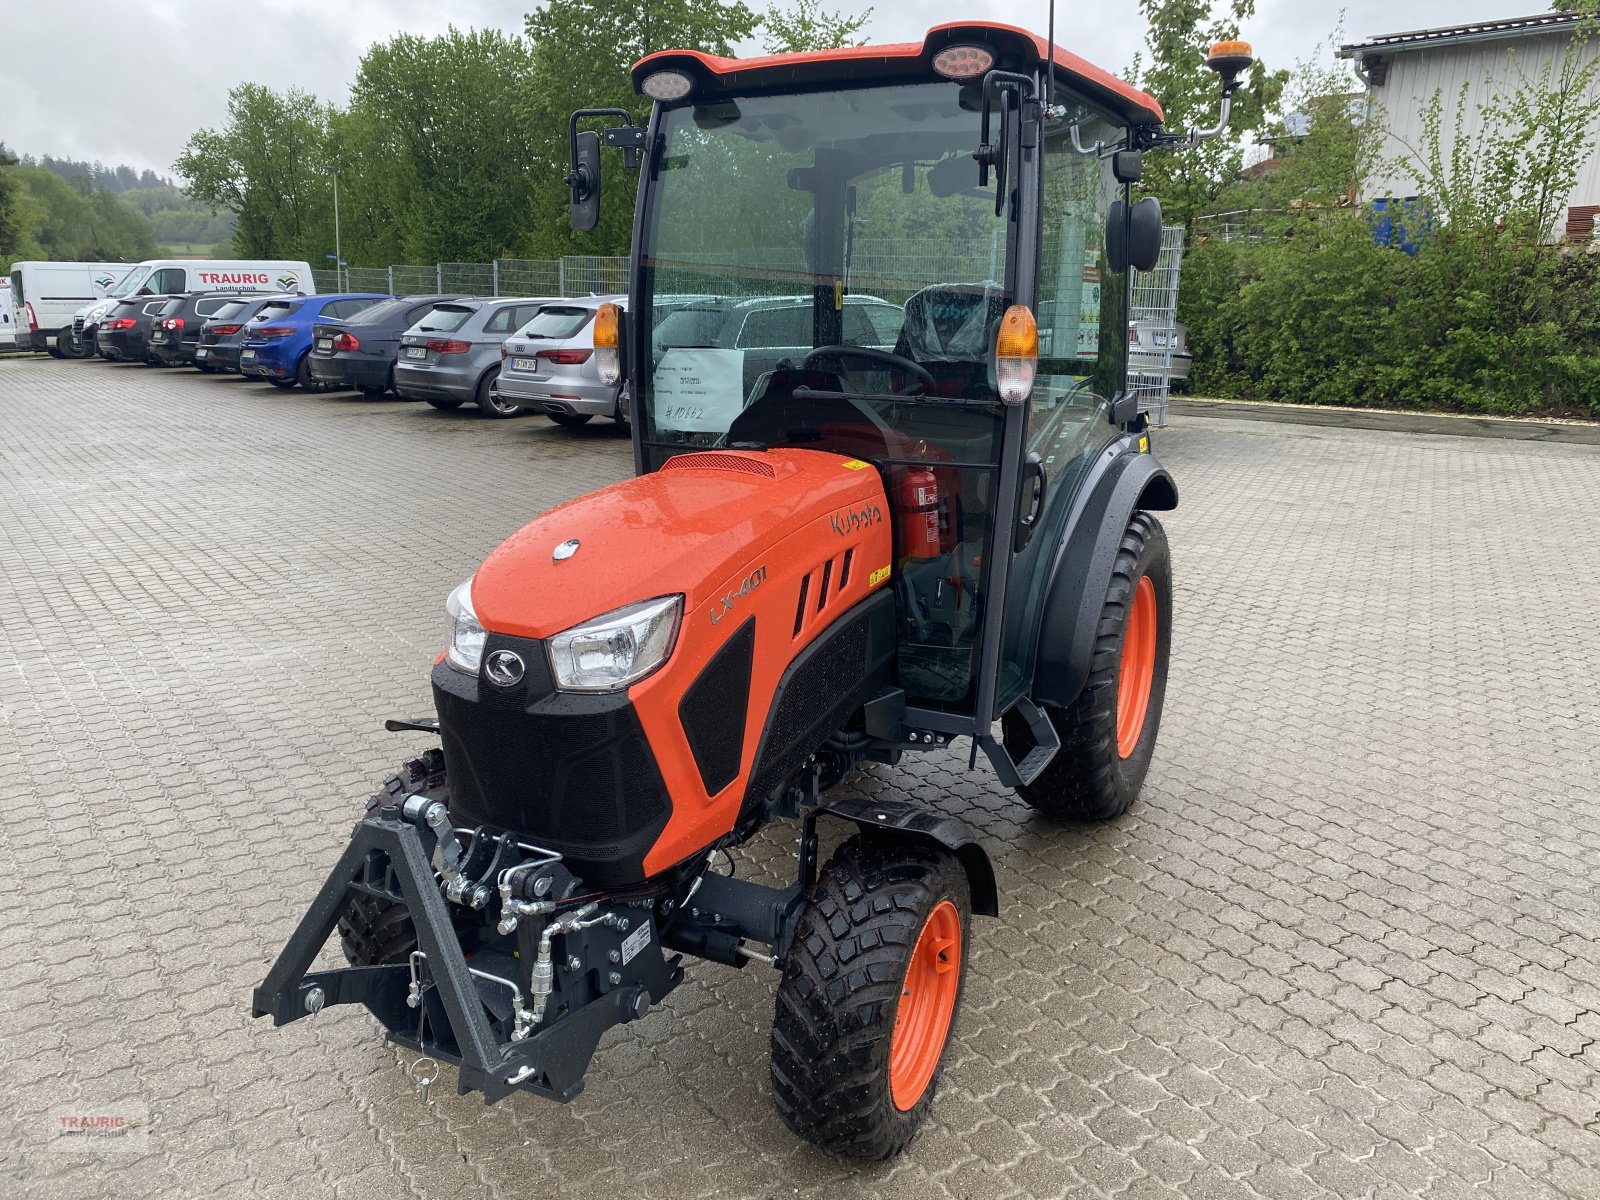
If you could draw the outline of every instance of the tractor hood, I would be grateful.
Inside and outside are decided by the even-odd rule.
[[[474,578],[471,597],[479,622],[490,632],[542,639],[629,604],[665,595],[684,594],[688,612],[709,603],[730,577],[792,535],[810,528],[844,538],[861,535],[862,526],[890,520],[881,476],[869,463],[828,453],[785,448],[766,451],[715,451],[683,454],[668,460],[660,470],[591,492],[535,518],[490,554]],[[578,543],[567,557],[556,558],[557,548]]]

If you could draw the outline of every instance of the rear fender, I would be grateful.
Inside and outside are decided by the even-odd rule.
[[[997,887],[993,867],[988,855],[969,826],[956,818],[937,814],[911,802],[878,798],[841,797],[824,801],[816,811],[853,822],[864,832],[872,831],[882,836],[900,837],[937,846],[954,854],[967,874],[973,911],[984,916],[999,916]]]
[[[1043,612],[1034,677],[1033,698],[1038,705],[1068,707],[1077,699],[1088,677],[1100,615],[1123,532],[1136,510],[1168,511],[1177,508],[1178,494],[1173,480],[1152,454],[1136,450],[1137,442],[1129,440],[1129,451],[1114,459],[1089,487],[1082,509],[1069,524],[1054,563]]]

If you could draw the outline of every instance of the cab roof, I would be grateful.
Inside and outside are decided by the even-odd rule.
[[[1014,70],[1038,68],[1046,62],[1049,47],[1044,39],[1019,27],[991,22],[956,22],[932,27],[921,42],[907,42],[733,59],[691,50],[663,50],[635,62],[631,74],[636,91],[645,77],[666,67],[689,71],[701,89],[715,91],[780,90],[850,82],[897,82],[938,77],[931,67],[932,56],[948,46],[966,43],[982,44],[995,51],[997,68]],[[1058,45],[1054,54],[1055,79],[1095,99],[1132,125],[1160,124],[1165,115],[1156,99]]]

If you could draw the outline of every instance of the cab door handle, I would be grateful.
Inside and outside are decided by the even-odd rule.
[[[1036,452],[1029,452],[1024,461],[1020,489],[1019,514],[1013,542],[1014,552],[1020,553],[1028,544],[1044,511],[1047,494],[1047,479],[1040,454]]]

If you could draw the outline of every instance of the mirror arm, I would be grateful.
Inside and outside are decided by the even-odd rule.
[[[588,183],[579,167],[577,142],[579,120],[598,117],[619,117],[625,129],[636,129],[636,123],[631,113],[621,108],[576,109],[569,119],[569,172],[563,181],[576,195],[581,186],[586,192]],[[622,141],[624,152],[624,165],[630,169],[637,167],[638,145],[643,141],[629,138]],[[607,137],[606,142],[615,144],[616,139]]]

